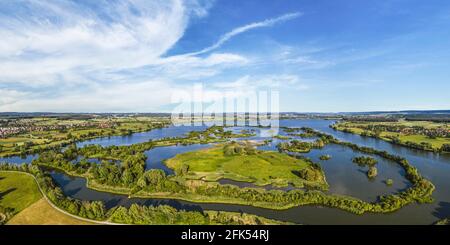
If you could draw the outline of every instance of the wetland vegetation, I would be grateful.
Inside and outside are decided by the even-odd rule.
[[[302,187],[307,186],[322,189],[327,189],[327,185],[323,173],[320,169],[315,168],[308,162],[292,157],[288,155],[276,152],[255,150],[256,147],[247,142],[242,143],[234,142],[226,144],[222,144],[209,149],[202,150],[180,154],[173,158],[166,161],[167,166],[173,169],[188,169],[187,173],[183,174],[184,178],[189,179],[200,179],[208,181],[216,181],[222,178],[245,182],[250,182],[260,186],[268,185],[279,186],[287,186],[290,184],[296,187]]]
[[[178,170],[175,175],[166,176],[162,170],[155,170],[143,171],[142,159],[119,164],[108,162],[102,162],[101,164],[91,163],[89,167],[71,163],[70,158],[64,161],[64,153],[55,153],[49,157],[44,154],[32,162],[38,165],[61,169],[72,175],[77,175],[87,178],[89,187],[99,190],[147,198],[169,198],[186,200],[196,202],[225,203],[243,204],[274,209],[284,209],[300,205],[313,204],[340,208],[354,213],[361,214],[365,212],[392,212],[412,202],[427,203],[432,201],[431,195],[434,189],[433,184],[424,178],[404,158],[371,148],[363,147],[347,142],[342,142],[329,135],[309,129],[309,133],[314,132],[321,142],[331,144],[339,144],[367,154],[374,154],[397,162],[404,168],[408,179],[414,186],[400,193],[380,197],[378,202],[369,203],[352,197],[326,194],[318,190],[301,190],[281,191],[273,190],[269,191],[218,184],[214,178],[202,179],[206,170],[217,175],[217,170],[224,172],[223,167],[208,160],[190,164],[187,160],[192,159],[193,154],[198,154],[194,157],[201,160],[204,153],[207,157],[202,158],[207,160],[212,156],[217,158],[221,161],[232,160],[238,166],[249,157],[261,160],[256,151],[249,150],[248,145],[242,145],[234,142],[207,150],[181,154],[183,161],[172,162],[168,159],[168,165]],[[302,180],[318,178],[315,171],[308,168],[309,170],[294,172]],[[281,155],[263,152],[263,160],[267,153],[270,159],[275,159]],[[269,177],[266,175],[259,175],[247,180],[257,181],[258,177],[262,179]],[[138,148],[134,145],[121,148],[140,149],[145,151],[146,147]],[[305,185],[305,180],[302,184],[309,188],[318,186],[310,185]],[[227,174],[233,174],[232,169],[227,169]],[[134,156],[139,156],[138,152],[131,151]],[[311,164],[317,170],[321,168],[317,165]],[[191,172],[195,178],[188,178]],[[197,172],[204,173],[199,177]],[[193,140],[188,138],[179,140]],[[300,155],[298,159],[304,159]],[[57,161],[51,161],[53,157]]]
[[[137,204],[126,207],[106,208],[104,202],[80,200],[69,197],[56,185],[48,174],[48,170],[57,169],[69,175],[85,178],[87,187],[99,191],[125,195],[138,198],[175,199],[198,203],[237,204],[276,210],[282,210],[305,205],[316,205],[337,208],[356,214],[373,213],[391,213],[411,203],[431,203],[434,185],[403,157],[370,147],[339,140],[329,134],[306,127],[279,127],[290,137],[271,137],[258,141],[252,140],[256,132],[255,127],[244,130],[229,130],[225,127],[213,126],[200,131],[191,131],[185,134],[172,137],[163,137],[126,145],[109,145],[83,144],[79,147],[74,140],[63,145],[57,144],[45,149],[41,149],[30,165],[20,165],[2,164],[1,169],[29,172],[35,176],[51,202],[66,212],[92,220],[112,222],[140,224],[185,224],[190,220],[199,224],[240,224],[283,223],[255,215],[221,211],[211,211],[179,210],[169,206],[161,206],[149,207]],[[396,193],[381,195],[374,201],[365,201],[356,197],[328,192],[329,188],[324,171],[321,166],[304,155],[313,151],[321,151],[329,145],[338,145],[360,153],[351,160],[363,167],[368,167],[367,176],[372,179],[379,174],[376,157],[395,163],[403,170],[410,185]],[[177,154],[163,162],[168,169],[147,168],[146,161],[153,156],[145,152],[157,148],[184,146],[189,145],[205,145],[201,149]],[[1,211],[5,218],[8,213],[8,219],[19,212],[12,205],[6,206],[2,204]],[[228,180],[240,183],[250,183],[254,186],[246,187],[230,184],[221,184],[219,180]],[[324,161],[331,159],[331,154],[322,154],[317,158]],[[386,186],[393,186],[393,180],[383,177]],[[298,138],[312,138],[304,142]]]
[[[321,155],[319,158],[319,159],[324,161],[327,160],[331,159],[331,155],[327,154],[325,155]]]

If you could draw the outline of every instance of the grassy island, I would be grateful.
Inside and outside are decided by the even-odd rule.
[[[321,160],[325,161],[331,159],[331,155],[325,154],[327,155],[322,155],[318,158]]]
[[[324,175],[321,171],[312,167],[309,162],[289,156],[289,155],[271,151],[260,151],[253,149],[249,144],[233,142],[235,143],[223,144],[207,149],[180,154],[166,161],[166,165],[174,170],[187,168],[188,172],[184,176],[188,179],[201,179],[211,181],[216,181],[222,178],[245,182],[250,182],[260,186],[266,185],[283,186],[290,184],[297,187],[312,186],[319,187],[323,189],[327,187]]]

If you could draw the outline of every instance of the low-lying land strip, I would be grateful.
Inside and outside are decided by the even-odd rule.
[[[364,136],[379,138],[386,141],[416,149],[438,152],[450,152],[450,125],[447,123],[441,123],[421,121],[412,121],[378,122],[345,121],[332,125],[332,128],[345,132],[357,134]]]

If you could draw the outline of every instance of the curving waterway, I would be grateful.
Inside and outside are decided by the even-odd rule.
[[[334,121],[324,120],[280,120],[280,126],[295,127],[306,126],[332,135],[340,140],[387,151],[392,154],[404,156],[413,166],[417,167],[422,175],[433,182],[436,188],[433,194],[435,202],[431,204],[411,204],[391,214],[373,214],[355,215],[338,209],[315,206],[303,206],[281,211],[271,210],[240,205],[218,204],[202,204],[175,200],[161,199],[148,199],[130,198],[126,196],[95,191],[87,188],[85,178],[71,177],[59,172],[51,172],[56,183],[60,185],[66,195],[83,200],[103,200],[108,208],[118,205],[128,206],[134,203],[145,205],[169,205],[179,209],[194,210],[219,210],[243,212],[259,215],[269,218],[305,224],[430,224],[445,217],[450,217],[450,154],[439,154],[406,148],[373,138],[365,137],[333,130],[329,126]],[[330,185],[330,193],[349,195],[368,201],[375,201],[379,195],[395,193],[407,188],[410,184],[404,177],[404,171],[394,162],[375,156],[379,162],[377,166],[379,175],[373,180],[369,180],[365,174],[366,170],[353,163],[351,159],[356,156],[365,155],[344,146],[331,144],[319,150],[314,150],[304,155],[320,163],[325,172],[327,180]],[[166,137],[175,137],[182,136],[192,130],[203,131],[206,127],[183,126],[179,127],[171,127],[123,136],[105,137],[78,143],[78,147],[89,144],[98,144],[103,146],[118,145],[128,145]],[[169,174],[173,172],[163,164],[164,160],[181,153],[209,147],[209,145],[189,145],[183,146],[158,147],[145,152],[148,157],[147,168],[160,168]],[[31,162],[36,156],[27,156],[24,160],[19,157],[9,158],[0,158],[0,162],[5,161],[13,163]],[[275,140],[270,144],[259,148],[265,150],[274,150],[276,145],[280,140]],[[233,184],[243,186],[252,186],[247,183],[242,183],[225,180],[220,181],[224,184]],[[320,155],[328,154],[332,156],[331,160],[323,161],[319,160]],[[260,129],[256,129],[258,135],[250,139],[260,140],[268,138],[259,134]],[[229,129],[235,131],[256,128],[235,127]],[[394,183],[391,187],[385,184],[386,179],[393,179]],[[280,135],[286,135],[283,131]]]

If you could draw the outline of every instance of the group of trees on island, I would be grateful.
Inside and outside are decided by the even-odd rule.
[[[370,180],[371,179],[375,178],[378,174],[378,169],[374,166],[370,166],[368,171],[367,172],[367,176]]]
[[[294,173],[298,175],[299,177],[308,181],[315,181],[319,180],[321,176],[320,173],[320,172],[314,170],[314,169],[309,168],[305,168],[298,171],[294,171]]]
[[[353,158],[352,161],[362,167],[368,166],[370,167],[374,166],[379,162],[374,158],[366,156],[358,156]]]
[[[319,159],[324,161],[327,160],[331,159],[331,155],[327,154],[323,155],[322,154],[319,158]]]
[[[379,162],[374,158],[366,156],[360,156],[353,158],[353,160],[352,161],[357,164],[361,167],[368,167],[368,171],[366,173],[368,178],[371,179],[375,178],[378,174],[378,169],[376,168],[376,164]]]
[[[296,140],[292,140],[288,142],[282,142],[277,145],[278,150],[281,152],[291,152],[306,153],[310,151],[312,150],[310,149],[320,149],[324,147],[325,143],[322,139],[318,139],[313,142],[307,142]]]
[[[247,142],[238,142],[232,141],[232,142],[223,146],[223,151],[225,156],[242,155],[253,155],[257,152],[255,148],[251,143]]]
[[[308,142],[296,140],[292,140],[288,142],[282,142],[277,145],[278,150],[281,152],[289,152],[306,153],[314,149],[322,149],[325,145],[333,142],[334,138],[330,135],[317,131],[311,128],[306,127],[294,128],[289,128],[285,127],[282,129],[286,132],[295,132],[302,131],[309,137],[318,137],[314,142]]]

